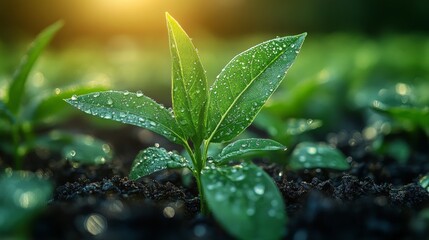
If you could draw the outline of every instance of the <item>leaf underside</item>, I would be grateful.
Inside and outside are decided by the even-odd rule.
[[[206,138],[214,142],[219,142],[228,141],[234,138],[250,125],[262,107],[268,99],[278,87],[283,79],[287,71],[294,61],[300,49],[306,35],[305,33],[300,35],[273,39],[258,45],[238,55],[231,60],[222,71],[209,91],[209,101],[207,117],[207,127]]]
[[[226,166],[204,170],[202,176],[203,187],[208,205],[218,222],[234,236],[240,239],[280,239],[282,235],[286,220],[283,199],[271,177],[254,164],[244,164],[234,167]]]
[[[135,180],[139,178],[161,170],[169,168],[183,168],[188,166],[186,159],[179,155],[175,153],[171,152],[167,152],[165,149],[156,147],[151,147],[141,151],[140,151],[133,163],[130,173],[129,178]]]
[[[138,126],[144,128],[148,129],[161,135],[173,142],[180,144],[184,142],[183,138],[183,134],[180,128],[177,124],[171,112],[163,106],[141,93],[133,93],[126,91],[107,91],[103,92],[97,92],[85,95],[75,96],[65,101],[70,104],[87,113],[101,118],[114,120],[120,122]]]
[[[199,133],[199,138],[202,139],[200,131],[204,122],[204,118],[199,115],[204,114],[205,110],[204,108],[208,93],[206,75],[196,50],[191,40],[178,23],[167,12],[166,16],[167,20],[167,26],[169,35],[170,49],[172,61],[172,100],[175,117],[183,130],[190,138]]]

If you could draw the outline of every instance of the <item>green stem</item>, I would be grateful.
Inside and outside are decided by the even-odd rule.
[[[191,148],[187,142],[183,142],[183,145],[191,158],[192,164],[194,169],[192,170],[195,171],[197,167],[197,163],[195,158],[194,153]],[[194,175],[196,178],[195,172]]]
[[[12,127],[12,131],[13,149],[13,154],[15,166],[15,169],[19,170],[22,169],[22,164],[23,158],[21,153],[20,152],[20,141],[19,126],[18,124],[14,124]]]
[[[201,171],[197,172],[196,176],[195,176],[197,184],[199,194],[200,198],[200,212],[204,215],[208,215],[209,211],[206,203],[205,196],[201,180]]]

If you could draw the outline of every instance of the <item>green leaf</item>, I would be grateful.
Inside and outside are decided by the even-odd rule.
[[[79,163],[84,164],[94,165],[103,164],[109,162],[112,158],[112,152],[110,146],[105,142],[88,135],[67,133],[69,132],[53,131],[46,135],[38,137],[35,144],[36,148],[42,148],[47,150],[61,153],[65,159]]]
[[[282,119],[267,111],[262,110],[257,116],[255,119],[253,124],[258,128],[259,128],[266,131],[272,138],[276,138],[284,132],[284,123]]]
[[[294,170],[306,169],[313,168],[326,168],[338,170],[346,170],[350,168],[350,166],[345,157],[341,152],[334,148],[326,144],[320,143],[302,142],[296,146],[293,152],[290,160],[289,167]]]
[[[187,160],[183,157],[177,154],[172,152],[168,152],[163,148],[154,147],[150,147],[142,151],[140,151],[133,163],[130,173],[129,177],[134,180],[158,171],[169,168],[180,168],[189,167]]]
[[[25,225],[29,223],[32,218],[43,208],[47,205],[47,201],[50,199],[53,189],[53,187],[51,183],[45,179],[41,178],[30,172],[18,171],[13,172],[9,171],[0,175],[0,187],[1,191],[0,198],[0,235],[7,233],[11,234],[15,233],[20,234],[18,231],[23,231],[23,229],[27,229]]]
[[[3,116],[5,116],[7,120],[11,123],[15,122],[16,120],[14,116],[5,103],[1,100],[0,101],[0,117]]]
[[[286,219],[283,199],[271,177],[258,167],[253,164],[246,164],[242,164],[234,167],[226,166],[215,168],[209,168],[203,171],[202,178],[203,189],[207,203],[213,214],[220,224],[232,235],[240,239],[279,239],[283,236]]]
[[[81,86],[83,85],[61,89],[57,89],[42,97],[39,101],[35,102],[35,106],[29,110],[28,115],[28,119],[34,122],[52,122],[59,121],[65,119],[64,114],[70,113],[70,108],[65,107],[67,104],[61,100],[72,97],[74,95],[79,95],[86,94],[92,92],[101,91],[105,90],[105,87],[99,86]]]
[[[322,121],[318,120],[310,119],[296,119],[292,118],[284,121],[280,118],[272,113],[267,111],[261,111],[256,118],[254,122],[255,126],[268,132],[269,135],[279,141],[286,144],[290,144],[292,137],[318,128],[322,126]]]
[[[236,56],[226,66],[219,75],[210,90],[208,110],[206,138],[214,142],[219,142],[231,140],[249,126],[267,100],[279,86],[287,71],[294,61],[300,49],[306,35],[305,33],[300,35],[274,39],[260,44]]]
[[[420,186],[429,192],[429,174],[426,174],[426,175],[421,178],[420,178],[419,182]]]
[[[405,106],[389,106],[377,101],[375,101],[373,105],[373,109],[377,111],[385,114],[389,116],[395,120],[401,123],[402,127],[406,128],[411,129],[418,127],[422,128],[429,132],[429,107]]]
[[[87,135],[72,135],[72,142],[66,145],[62,150],[62,155],[68,160],[80,163],[81,164],[86,164],[93,165],[104,164],[112,160],[112,152],[110,146],[105,142]]]
[[[228,145],[222,150],[220,154],[213,158],[217,162],[228,163],[229,160],[231,160],[247,156],[252,155],[259,152],[270,151],[286,150],[286,147],[279,143],[275,141],[268,139],[261,139],[254,138],[250,139],[241,139],[234,142]]]
[[[107,91],[103,92],[99,92],[77,96],[64,100],[67,102],[85,112],[101,118],[114,120],[120,122],[134,125],[148,129],[165,137],[171,141],[179,144],[185,142],[183,133],[177,124],[171,112],[164,107],[148,97],[143,95],[141,92],[133,93],[126,91]]]
[[[174,20],[167,12],[166,14],[168,31],[169,35],[171,56],[172,60],[172,93],[174,113],[178,122],[187,136],[192,137],[196,134],[200,134],[202,128],[204,123],[204,117],[201,118],[200,114],[205,114],[205,103],[208,96],[208,90],[205,72],[197,52],[191,40],[175,19]],[[203,135],[198,137],[202,139]]]
[[[298,135],[308,131],[316,129],[322,126],[322,122],[320,120],[306,119],[289,119],[286,121],[285,128],[285,134],[290,135]]]
[[[17,115],[24,94],[25,88],[25,84],[27,80],[28,76],[37,60],[42,52],[49,43],[55,34],[63,25],[62,21],[58,21],[50,26],[43,30],[31,44],[25,56],[21,60],[21,62],[15,73],[11,84],[9,88],[8,95],[9,98],[7,103],[11,112]]]

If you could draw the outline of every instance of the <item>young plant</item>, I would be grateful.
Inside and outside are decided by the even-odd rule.
[[[243,239],[277,239],[282,236],[286,219],[283,199],[271,177],[250,161],[242,161],[247,157],[262,151],[282,151],[286,149],[282,144],[268,139],[241,139],[227,145],[220,153],[213,156],[208,155],[210,143],[230,142],[250,125],[264,104],[277,88],[298,54],[306,34],[276,38],[260,44],[234,57],[225,67],[217,77],[213,85],[209,88],[207,82],[205,72],[195,48],[190,39],[181,27],[170,15],[166,15],[172,61],[172,109],[167,109],[140,92],[134,93],[126,91],[107,91],[75,96],[65,101],[85,112],[96,116],[142,127],[151,130],[184,147],[189,155],[189,159],[159,147],[151,147],[140,152],[135,159],[130,174],[130,178],[136,179],[167,168],[189,168],[195,178],[200,196],[201,211],[206,214],[210,210],[223,227],[234,236]]]
[[[315,168],[323,168],[343,171],[349,169],[350,165],[347,161],[346,157],[339,150],[324,143],[306,142],[308,141],[299,142],[299,135],[318,128],[323,125],[320,120],[302,119],[289,119],[284,121],[279,117],[274,114],[267,111],[262,111],[255,120],[255,125],[259,128],[265,130],[269,135],[272,138],[287,146],[294,146],[287,157],[287,161],[284,161],[285,157],[284,154],[277,163],[284,165],[293,170],[299,170]]]
[[[36,96],[28,95],[27,83],[30,75],[38,59],[43,51],[63,24],[60,20],[42,31],[31,44],[17,69],[14,74],[11,82],[6,90],[6,95],[5,99],[0,99],[0,151],[12,156],[16,169],[21,169],[23,164],[23,160],[28,152],[35,148],[42,147],[49,150],[63,152],[64,157],[73,160],[94,160],[89,163],[96,163],[100,159],[105,161],[109,159],[111,154],[110,151],[103,151],[110,148],[105,143],[98,141],[92,141],[92,145],[83,145],[85,139],[89,139],[88,136],[77,135],[66,133],[61,133],[56,132],[45,135],[35,135],[34,129],[41,125],[48,123],[52,123],[59,120],[60,112],[64,107],[60,100],[71,96],[74,94],[81,94],[104,89],[104,87],[96,86],[80,86],[67,89],[62,89],[50,90],[47,94],[38,92]],[[80,151],[79,155],[72,154],[78,147]],[[72,150],[66,153],[64,151],[65,147]],[[88,158],[78,158],[82,155]]]

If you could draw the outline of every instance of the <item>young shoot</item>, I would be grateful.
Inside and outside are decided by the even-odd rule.
[[[116,91],[95,92],[90,94],[75,96],[65,101],[85,112],[100,117],[138,126],[148,129],[165,137],[172,142],[182,145],[189,154],[189,158],[159,147],[151,147],[140,152],[135,159],[130,174],[130,178],[136,179],[164,169],[187,168],[192,172],[198,187],[202,213],[212,212],[214,216],[231,235],[241,239],[277,239],[283,236],[286,217],[283,199],[273,180],[263,170],[246,159],[255,154],[265,151],[282,151],[287,148],[280,143],[267,139],[241,139],[228,144],[219,154],[209,157],[209,148],[211,143],[227,143],[233,140],[249,126],[265,103],[279,86],[300,50],[306,34],[284,37],[278,37],[255,46],[234,57],[222,70],[211,87],[208,86],[205,71],[193,43],[178,23],[167,13],[166,15],[172,62],[172,110],[166,108],[140,92]]]

